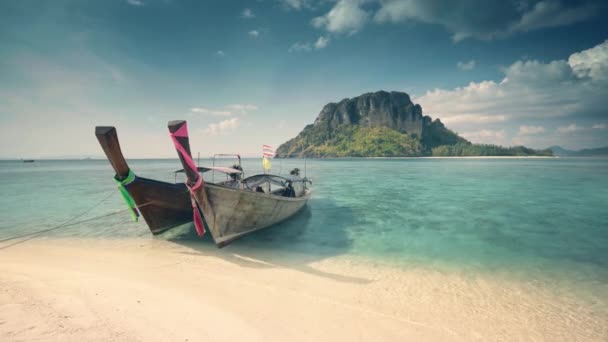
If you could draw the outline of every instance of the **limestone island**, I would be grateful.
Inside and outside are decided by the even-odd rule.
[[[345,99],[337,103],[330,103],[324,106],[314,123],[308,125],[294,138],[280,145],[275,154],[280,158],[313,157],[322,158],[345,157],[414,157],[437,156],[553,156],[552,150],[536,150],[522,146],[508,147],[472,143],[445,127],[440,120],[423,115],[421,106],[412,102],[407,93],[379,91],[372,93],[368,93],[349,99]]]

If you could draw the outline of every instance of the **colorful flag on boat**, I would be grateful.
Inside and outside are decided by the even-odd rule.
[[[263,156],[269,158],[269,159],[274,157],[275,156],[275,152],[272,146],[268,145],[263,145]]]
[[[266,172],[270,170],[271,168],[271,164],[270,159],[274,157],[275,153],[273,147],[269,145],[263,145],[263,155],[262,164],[263,168]]]

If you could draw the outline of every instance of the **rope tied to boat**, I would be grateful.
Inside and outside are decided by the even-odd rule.
[[[91,211],[96,208],[113,195],[113,190],[109,195],[105,197],[94,205],[79,214],[60,224],[56,226],[50,228],[44,229],[21,235],[12,236],[7,238],[1,239],[0,243],[2,243],[13,240],[25,238],[26,239],[4,246],[0,247],[0,250],[6,249],[15,245],[26,242],[39,236],[44,233],[77,225],[83,223],[92,221],[118,214],[119,214],[125,211],[131,211],[131,208],[129,208],[90,218],[74,222],[76,219],[85,215]],[[139,209],[146,206],[152,204],[152,202],[148,202],[135,207]]]
[[[136,177],[132,170],[130,170],[126,178],[122,180],[117,179],[117,175],[112,179],[118,184],[118,188],[120,192],[123,199],[127,205],[132,218],[136,223],[140,215],[136,205],[135,201],[131,195],[128,191],[125,186],[133,182]]]

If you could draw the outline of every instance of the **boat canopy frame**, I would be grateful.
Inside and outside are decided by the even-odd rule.
[[[242,178],[246,175],[243,171],[240,154],[221,153],[219,154],[214,154],[212,160],[212,165],[215,169],[215,162],[217,157],[236,157],[238,161],[238,168],[241,171],[240,176]],[[216,171],[212,172],[212,183],[214,182],[214,178],[215,172]],[[227,175],[232,176],[230,175],[235,175],[235,173],[230,174],[226,173]]]
[[[293,183],[299,182],[303,183],[304,187],[306,186],[306,183],[312,184],[311,180],[306,178],[302,178],[298,176],[282,176],[270,174],[259,174],[240,180],[245,187],[250,190],[254,190],[258,186],[265,183],[269,183],[283,187],[286,187],[290,182]]]
[[[234,174],[241,174],[245,173],[241,170],[240,170],[233,168],[227,167],[223,167],[217,166],[219,167],[211,166],[200,166],[196,168],[199,173],[204,173],[210,171],[215,171],[227,174],[229,175]],[[174,173],[183,173],[186,171],[183,169],[178,170],[174,171]]]

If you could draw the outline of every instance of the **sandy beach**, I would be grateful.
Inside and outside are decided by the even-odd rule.
[[[608,337],[608,314],[589,303],[533,285],[494,279],[490,277],[468,277],[419,269],[401,270],[335,257],[308,263],[293,258],[288,262],[281,255],[230,248],[219,250],[203,244],[180,244],[151,239],[104,240],[35,240],[0,250],[0,341],[374,341],[428,340],[433,341],[509,340],[544,341],[605,341]]]

